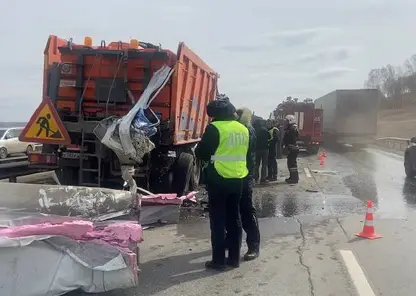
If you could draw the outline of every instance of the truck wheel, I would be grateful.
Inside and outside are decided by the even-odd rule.
[[[173,180],[172,184],[173,190],[178,196],[181,196],[188,192],[192,173],[194,160],[194,156],[188,153],[182,152],[177,159],[173,169]]]
[[[200,185],[201,169],[201,161],[199,160],[195,160],[194,166],[193,166],[189,184],[189,190],[192,191],[196,190],[199,186]]]

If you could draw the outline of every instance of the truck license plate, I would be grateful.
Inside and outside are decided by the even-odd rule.
[[[62,158],[71,159],[79,159],[80,157],[80,153],[68,152],[63,152],[62,154]]]

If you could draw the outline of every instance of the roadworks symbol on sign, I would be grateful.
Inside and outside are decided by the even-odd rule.
[[[32,116],[27,125],[19,137],[19,140],[23,142],[33,142],[49,144],[70,144],[70,138],[63,124],[52,103],[49,99],[44,99]]]

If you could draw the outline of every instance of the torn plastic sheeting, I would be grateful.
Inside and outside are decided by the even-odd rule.
[[[136,118],[139,122],[140,118],[135,117],[141,112],[149,107],[151,102],[158,94],[157,90],[162,89],[169,79],[173,72],[171,68],[167,66],[164,66],[155,72],[146,88],[136,104],[129,112],[129,113],[122,118],[120,123],[119,130],[121,143],[125,154],[133,157],[136,153],[136,150],[132,143],[132,139],[130,135],[130,131],[132,126],[132,121]],[[136,127],[141,125],[136,123]],[[153,97],[150,96],[155,93]]]
[[[153,111],[149,109],[158,122],[152,124],[143,111],[148,108],[159,92],[163,88],[174,71],[169,66],[164,66],[155,72],[143,93],[133,108],[123,118],[112,117],[105,119],[95,128],[94,133],[100,139],[103,144],[113,150],[118,157],[122,165],[141,163],[145,154],[149,153],[155,147],[149,138],[157,132],[155,126],[159,124],[159,118]]]

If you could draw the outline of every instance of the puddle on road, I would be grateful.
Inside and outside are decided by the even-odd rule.
[[[254,200],[254,203],[259,217],[274,217],[279,216],[288,217],[309,215],[322,216],[343,216],[351,214],[363,213],[363,208],[365,211],[365,206],[363,206],[363,202],[351,196],[345,195],[336,195],[324,194],[320,192],[316,193],[311,193],[306,191],[304,192],[293,192],[274,195],[270,193],[264,193],[261,197]]]

